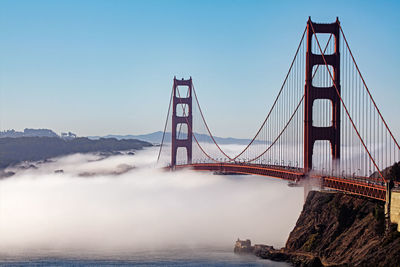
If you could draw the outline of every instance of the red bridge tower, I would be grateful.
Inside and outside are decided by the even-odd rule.
[[[307,23],[307,41],[306,64],[305,102],[304,111],[304,171],[309,172],[312,168],[312,159],[314,144],[316,140],[325,140],[329,141],[331,145],[332,159],[336,160],[340,158],[340,99],[336,90],[340,93],[340,64],[339,41],[339,21],[337,18],[335,23],[327,24],[321,24],[312,22],[310,17]],[[331,101],[332,107],[332,122],[331,126],[325,127],[319,127],[313,126],[313,102],[318,99],[326,99]],[[335,46],[334,53],[330,55],[326,55],[316,54],[312,54],[312,38],[315,30],[315,34],[322,33],[334,35]],[[312,81],[313,66],[318,65],[322,68],[326,69],[324,57],[328,66],[329,64],[333,69],[332,75],[335,83],[330,87],[314,87]]]
[[[192,77],[188,80],[178,80],[174,76],[173,91],[173,103],[172,126],[172,138],[171,167],[175,166],[177,162],[177,156],[178,148],[182,147],[186,149],[187,155],[187,164],[191,164],[192,160],[192,131],[193,127],[192,122],[192,87],[193,89],[192,81]],[[186,139],[181,139],[178,135],[177,137],[178,127],[181,129],[182,125],[186,125],[187,132]],[[178,86],[187,87],[187,96],[180,96]],[[179,110],[182,111],[182,115],[177,113],[178,105],[180,105]]]

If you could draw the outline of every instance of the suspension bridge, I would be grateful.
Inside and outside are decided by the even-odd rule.
[[[388,167],[399,161],[400,155],[400,147],[382,115],[360,71],[340,23],[338,19],[333,23],[328,24],[314,23],[310,17],[303,32],[288,71],[273,103],[264,120],[252,139],[238,154],[230,155],[224,146],[217,142],[208,125],[201,107],[192,79],[184,80],[174,78],[168,112],[158,158],[159,162],[172,169],[188,168],[200,171],[211,171],[222,174],[245,174],[260,175],[288,180],[292,183],[300,183],[308,179],[316,179],[321,187],[363,196],[388,202],[391,188],[399,186],[398,182],[388,179]]]

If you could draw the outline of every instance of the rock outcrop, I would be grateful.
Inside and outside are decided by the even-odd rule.
[[[238,239],[235,244],[234,251],[234,253],[252,253],[254,250],[254,246],[251,245],[251,241],[249,239],[245,240],[242,240]]]
[[[385,232],[384,211],[383,203],[369,199],[341,193],[333,193],[319,192],[311,191],[309,195],[294,229],[290,234],[285,247],[286,251],[297,252],[310,253],[320,258],[325,265],[393,266],[399,266],[400,262],[400,233],[398,233],[395,226]]]
[[[294,229],[290,234],[285,247],[277,250],[267,246],[260,246],[259,249],[254,248],[254,253],[258,256],[266,259],[291,262],[296,266],[400,266],[400,235],[395,224],[389,230],[385,231],[384,210],[383,203],[369,199],[341,193],[335,193],[311,191],[308,196]]]

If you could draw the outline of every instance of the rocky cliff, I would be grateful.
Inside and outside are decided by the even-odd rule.
[[[309,195],[294,229],[290,234],[285,247],[279,250],[269,249],[262,249],[254,252],[260,257],[275,260],[289,261],[299,266],[400,266],[400,233],[396,231],[396,226],[392,225],[391,229],[385,231],[383,203],[360,197],[339,193],[316,192],[312,191]]]

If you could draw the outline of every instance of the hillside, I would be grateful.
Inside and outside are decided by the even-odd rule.
[[[0,168],[4,168],[11,165],[19,163],[23,161],[36,161],[69,154],[78,153],[101,152],[113,152],[127,150],[137,150],[152,146],[150,143],[143,141],[133,139],[127,140],[119,140],[111,138],[95,140],[91,140],[87,138],[77,138],[70,140],[66,140],[56,137],[30,137],[8,138],[0,138]]]

